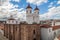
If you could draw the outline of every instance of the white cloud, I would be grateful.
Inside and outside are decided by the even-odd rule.
[[[15,18],[21,18],[21,20],[26,20],[26,10],[24,10],[24,8],[17,9],[18,5],[13,5],[13,4],[11,4],[10,2],[7,2],[3,4],[2,6],[0,6],[0,18],[3,18],[6,17],[6,16],[9,17],[9,15],[13,14]],[[54,19],[59,19],[60,18],[60,6],[57,7],[51,7],[48,11],[47,13],[40,15],[40,19],[52,19],[53,17]],[[40,5],[41,3],[43,3],[43,2],[47,2],[47,0],[43,1],[42,0],[38,0],[36,1],[36,0],[31,0],[29,1],[27,0],[27,2],[29,2],[29,3],[37,4],[37,5]],[[51,3],[51,5],[54,3]],[[39,1],[39,2],[38,2]]]
[[[56,7],[53,7],[49,9],[47,13],[40,15],[42,20],[44,18],[47,19],[60,19],[60,6]]]
[[[20,2],[20,0],[12,0],[10,1]]]
[[[59,4],[60,4],[60,0],[56,3]]]
[[[0,0],[0,7],[2,4],[6,4],[4,3],[9,2],[9,0]]]
[[[25,0],[29,3],[33,3],[31,4],[39,5],[43,3],[45,3],[49,0]]]
[[[18,19],[19,17],[21,21],[25,21],[26,19],[26,11],[24,10],[20,12],[18,12],[17,17]]]
[[[9,9],[8,11],[5,9],[5,10],[3,9],[3,11],[0,13],[0,18],[4,18],[5,17],[6,18],[6,17],[10,17],[10,15],[13,15],[14,18],[18,19],[18,18],[23,21],[26,20],[26,11],[25,10],[23,10],[24,8],[16,9],[15,7],[14,9],[11,10]],[[5,10],[6,10],[6,11]],[[5,12],[4,12],[5,11]]]
[[[53,2],[51,2],[48,7],[53,7]]]
[[[10,2],[6,0],[4,4],[3,2],[0,7],[0,18],[5,17],[6,17],[7,14],[8,16],[8,11],[12,8],[13,4],[9,3]]]
[[[14,5],[9,2],[8,2],[4,3],[4,4],[0,6],[0,19],[3,18],[9,17],[11,14],[14,15],[14,18],[21,18],[21,20],[25,19],[23,20],[27,19],[25,18],[26,14],[25,16],[25,12],[24,8],[22,8],[18,9],[19,6],[18,5]]]

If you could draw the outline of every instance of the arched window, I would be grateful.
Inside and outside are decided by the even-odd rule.
[[[38,13],[39,15],[39,12]]]
[[[51,32],[51,29],[49,29],[49,32]]]
[[[56,36],[56,32],[54,32],[54,39]]]
[[[35,30],[33,30],[33,34],[35,34]]]
[[[12,23],[14,23],[14,20],[12,20]]]
[[[26,11],[27,13],[29,12],[27,11]]]
[[[35,40],[36,40],[36,38],[32,39]]]
[[[31,9],[30,12],[31,14]]]

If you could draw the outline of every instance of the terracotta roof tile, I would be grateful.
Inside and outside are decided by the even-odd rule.
[[[54,26],[52,27],[54,31],[55,30],[60,29],[60,25],[56,25],[58,26]]]
[[[51,26],[47,24],[43,24],[42,26],[41,24],[41,28],[50,28]]]

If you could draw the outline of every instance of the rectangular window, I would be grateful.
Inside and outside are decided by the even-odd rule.
[[[51,32],[51,29],[49,29],[49,32]]]
[[[31,14],[31,11],[30,12]]]

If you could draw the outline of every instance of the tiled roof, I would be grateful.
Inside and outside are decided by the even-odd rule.
[[[60,29],[60,25],[56,25],[58,26],[54,26],[52,27],[54,31],[55,30]]]
[[[9,18],[11,19],[7,19],[10,20],[16,20],[13,18]]]
[[[43,24],[42,26],[41,24],[41,28],[50,28],[51,26],[47,24]]]

